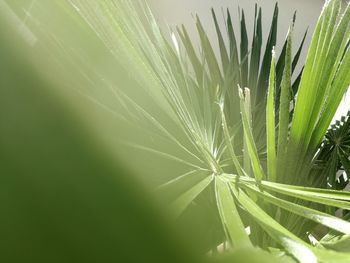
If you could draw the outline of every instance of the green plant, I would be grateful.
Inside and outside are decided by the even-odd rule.
[[[335,216],[336,208],[349,210],[350,193],[340,190],[347,184],[346,176],[336,181],[336,171],[342,167],[348,170],[348,118],[327,131],[342,97],[350,81],[350,77],[347,73],[350,65],[349,38],[350,6],[340,18],[340,0],[327,1],[317,24],[303,71],[292,85],[292,74],[298,61],[302,44],[293,60],[292,53],[292,23],[282,52],[276,64],[273,48],[276,42],[278,9],[277,5],[262,62],[260,58],[262,44],[261,25],[261,11],[256,9],[254,33],[251,50],[249,51],[243,12],[241,20],[241,43],[239,53],[229,12],[227,13],[228,49],[225,44],[214,11],[213,17],[218,36],[222,66],[218,61],[198,17],[196,23],[200,38],[201,53],[196,52],[184,26],[168,38],[159,28],[146,3],[126,1],[108,1],[90,2],[71,0],[64,3],[38,3],[28,26],[41,43],[33,54],[48,54],[56,60],[46,59],[47,72],[39,61],[33,64],[50,79],[56,79],[50,69],[66,80],[61,85],[64,92],[70,94],[70,87],[74,87],[99,109],[88,110],[92,118],[107,116],[106,112],[97,114],[100,108],[117,116],[119,123],[110,131],[119,131],[121,140],[133,141],[127,145],[154,153],[159,176],[150,176],[155,172],[146,164],[132,160],[132,165],[150,168],[146,173],[152,185],[160,185],[155,192],[167,206],[179,223],[198,229],[197,250],[216,253],[219,245],[223,246],[226,252],[240,253],[244,251],[267,255],[259,249],[269,251],[271,260],[310,262],[348,262],[350,254],[347,244],[350,227],[346,214],[343,219]],[[52,7],[61,11],[62,17],[67,18],[63,25],[55,22],[40,24],[46,17],[42,12]],[[103,119],[94,129],[109,142],[114,133],[106,131],[111,124]],[[115,66],[111,72],[86,54],[93,56],[94,51],[105,59],[102,63]],[[160,164],[162,156],[178,164],[174,170]],[[65,26],[76,25],[69,33],[59,31]],[[82,39],[87,40],[91,47],[81,47]],[[212,260],[224,260],[217,254]],[[76,108],[87,108],[84,103]],[[11,7],[16,10],[16,2]],[[81,38],[75,39],[74,34]]]

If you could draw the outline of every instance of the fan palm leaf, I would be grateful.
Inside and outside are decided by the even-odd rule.
[[[350,227],[347,217],[339,218],[335,216],[335,208],[350,209],[350,193],[337,189],[336,172],[339,168],[349,169],[347,145],[348,119],[329,128],[333,117],[350,81],[348,71],[350,64],[349,40],[350,5],[340,17],[341,0],[326,1],[314,32],[303,72],[291,83],[305,38],[293,58],[292,49],[293,19],[279,58],[275,58],[274,48],[277,36],[278,8],[276,4],[265,50],[262,50],[262,11],[256,5],[253,40],[249,46],[244,11],[240,18],[240,41],[239,46],[229,10],[226,18],[227,40],[222,34],[216,14],[212,11],[219,44],[220,62],[198,16],[195,19],[201,49],[197,51],[184,26],[168,35],[162,31],[147,4],[142,1],[103,0],[96,2],[70,0],[63,3],[35,3],[36,17],[32,16],[24,29],[19,30],[23,37],[30,33],[40,40],[39,48],[33,48],[33,54],[47,54],[45,66],[57,71],[60,77],[69,79],[64,90],[75,87],[94,105],[113,114],[118,122],[118,141],[133,140],[117,150],[133,148],[154,154],[159,172],[156,192],[165,202],[168,210],[180,222],[188,224],[201,213],[206,212],[204,227],[210,226],[205,242],[198,244],[201,251],[217,252],[217,247],[222,244],[227,251],[258,250],[254,247],[272,252],[270,257],[303,262],[348,262],[350,251],[343,246],[347,244]],[[61,10],[63,15],[84,34],[93,46],[97,46],[108,62],[118,67],[117,77],[98,70],[88,58],[90,47],[83,47],[71,34],[68,38],[55,23],[42,23],[47,19],[43,11],[51,7]],[[307,239],[317,232],[316,227],[325,227],[335,230],[312,243]],[[166,159],[177,163],[176,169],[161,169],[160,163]],[[38,62],[34,65],[51,79],[57,79]],[[114,135],[95,127],[109,141]],[[15,5],[0,1],[9,10],[17,10]],[[135,166],[150,167],[138,159]],[[18,25],[8,18],[10,26],[18,29]],[[77,73],[73,78],[68,78],[72,72]],[[11,11],[3,11],[9,18]],[[320,162],[327,165],[319,169]],[[119,72],[130,73],[125,77]]]

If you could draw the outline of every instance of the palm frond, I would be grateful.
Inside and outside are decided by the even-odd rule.
[[[278,60],[273,51],[277,41],[278,4],[274,9],[269,35],[263,50],[262,11],[256,5],[252,43],[249,43],[244,10],[240,14],[240,39],[236,39],[236,34],[229,10],[226,19],[227,35],[223,34],[214,10],[212,14],[219,45],[220,61],[198,16],[194,17],[201,49],[197,51],[185,27],[178,27],[177,32],[163,33],[145,1],[103,0],[96,2],[71,0],[63,3],[36,3],[38,10],[54,7],[73,19],[71,23],[93,39],[95,45],[112,57],[107,56],[111,65],[118,65],[118,77],[124,77],[120,72],[129,72],[128,81],[118,85],[118,79],[111,74],[103,74],[109,81],[101,81],[101,76],[83,63],[67,63],[71,57],[86,58],[91,50],[87,47],[78,53],[81,42],[72,40],[56,41],[62,35],[53,24],[31,22],[29,27],[42,42],[33,54],[39,54],[43,46],[47,46],[49,57],[45,60],[52,69],[59,69],[61,79],[75,72],[75,81],[69,82],[68,87],[78,87],[97,104],[121,116],[118,120],[118,129],[129,128],[124,136],[136,142],[128,144],[153,154],[157,169],[165,157],[182,167],[174,172],[171,167],[158,175],[168,179],[161,182],[156,192],[166,200],[167,208],[176,219],[186,221],[185,212],[192,211],[196,216],[197,208],[212,210],[216,221],[208,223],[203,219],[205,227],[214,238],[198,250],[215,252],[219,244],[230,244],[225,250],[251,249],[255,246],[268,251],[282,250],[301,262],[347,262],[350,252],[338,248],[349,241],[344,235],[350,235],[349,221],[335,217],[335,208],[350,209],[350,193],[337,190],[336,171],[343,166],[346,171],[350,169],[348,144],[349,118],[345,118],[327,130],[350,81],[350,54],[349,45],[350,4],[340,18],[341,0],[327,0],[319,18],[302,72],[292,84],[292,79],[305,38],[300,45],[296,54],[292,55],[292,36],[295,16]],[[307,234],[315,231],[316,226],[331,228],[337,232],[319,239],[318,246],[308,241]],[[164,173],[179,172],[169,179]],[[117,135],[108,132],[108,142]],[[137,166],[147,165],[136,159]],[[37,69],[45,72],[38,62]],[[251,235],[245,230],[251,226]],[[44,17],[38,16],[39,21],[44,21]],[[101,127],[96,127],[103,134]]]

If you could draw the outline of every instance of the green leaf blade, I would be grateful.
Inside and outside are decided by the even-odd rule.
[[[191,188],[187,191],[179,196],[170,206],[170,211],[174,211],[174,216],[175,218],[179,217],[190,204],[203,190],[207,188],[212,181],[213,179],[213,175],[209,175]]]
[[[275,60],[275,56],[273,53],[272,57],[270,71],[269,85],[267,97],[266,123],[267,145],[267,157],[268,179],[271,181],[276,181],[276,138],[275,131],[276,127],[275,120],[275,99],[276,85]]]
[[[215,189],[217,205],[219,210],[220,217],[228,239],[231,243],[234,248],[236,249],[248,247],[252,247],[252,244],[241,220],[238,212],[229,186],[226,181],[220,178],[216,177],[215,180]]]

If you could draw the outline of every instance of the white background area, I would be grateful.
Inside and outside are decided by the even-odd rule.
[[[198,14],[216,52],[218,53],[218,45],[216,39],[216,34],[210,10],[212,7],[215,9],[218,19],[221,24],[222,31],[225,31],[223,14],[222,10],[229,8],[236,31],[236,36],[239,40],[239,26],[238,7],[242,8],[245,12],[249,41],[251,41],[254,21],[254,9],[255,3],[262,7],[263,37],[263,48],[264,48],[268,35],[275,3],[275,0],[147,0],[162,26],[167,30],[167,27],[174,28],[178,25],[184,24],[188,30],[191,37],[196,41],[198,39],[194,24],[193,14]],[[278,40],[276,46],[277,56],[278,56],[286,36],[294,11],[297,11],[297,17],[294,32],[293,47],[295,53],[307,28],[309,31],[301,57],[300,62],[305,61],[308,46],[312,37],[312,33],[323,5],[324,0],[279,0]],[[335,117],[338,118],[349,110],[350,102],[350,95],[347,94],[344,98]],[[297,72],[301,69],[298,67]]]

